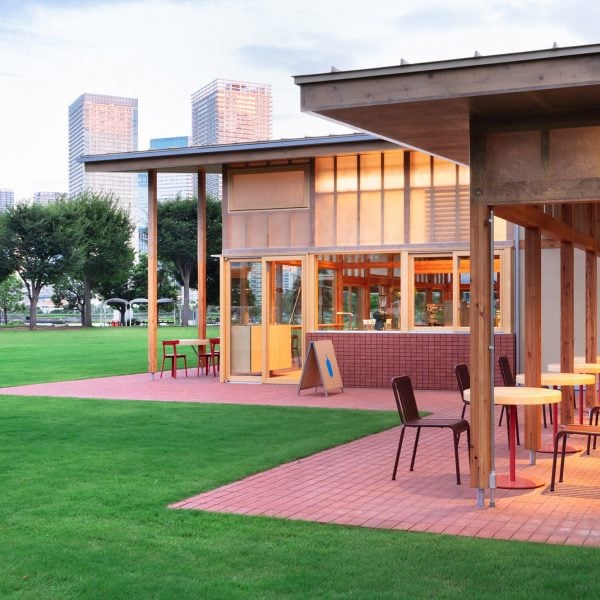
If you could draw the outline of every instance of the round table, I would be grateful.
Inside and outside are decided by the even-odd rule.
[[[580,423],[583,418],[583,413],[582,409],[583,405],[583,385],[595,384],[595,376],[591,374],[577,372],[569,373],[557,372],[554,371],[550,372],[545,372],[541,373],[541,385],[554,387],[559,386],[580,386]],[[553,428],[553,441],[558,430],[558,404],[554,403],[552,406]],[[537,452],[546,453],[553,453],[553,445],[544,445]],[[518,374],[515,381],[520,385],[524,384],[525,378],[525,374]],[[569,445],[565,451],[568,453],[573,453],[580,450]]]
[[[509,474],[496,475],[496,487],[503,489],[531,489],[543,486],[545,482],[529,477],[516,476],[516,425],[517,405],[531,405],[554,404],[561,401],[561,392],[552,389],[520,386],[512,387],[494,387],[494,404],[507,406],[510,412],[509,449]],[[465,390],[465,400],[470,400],[470,390]]]
[[[587,363],[583,362],[581,363],[574,363],[573,370],[575,373],[590,374],[597,375],[600,371],[600,363]],[[583,388],[580,386],[579,419],[579,423],[583,425]],[[560,363],[548,364],[548,371],[556,373],[561,372],[561,367]]]

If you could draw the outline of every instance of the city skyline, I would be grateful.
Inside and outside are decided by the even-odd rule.
[[[355,0],[320,2],[309,0],[297,7],[272,0],[190,2],[182,0],[113,0],[79,3],[63,0],[0,0],[0,85],[1,93],[0,129],[4,139],[0,152],[0,187],[15,190],[15,199],[31,198],[36,190],[67,190],[67,106],[84,91],[138,98],[140,114],[139,148],[147,148],[149,139],[190,133],[189,97],[205,82],[218,78],[265,82],[273,87],[273,135],[274,139],[346,132],[338,125],[300,112],[298,89],[293,85],[293,75],[399,64],[402,59],[411,63],[473,56],[475,51],[485,55],[549,48],[555,43],[563,47],[597,42],[596,24],[600,19],[600,6],[582,1],[533,0],[481,3],[470,0],[458,0],[450,4],[436,0],[425,0],[417,5],[381,0],[376,11]]]

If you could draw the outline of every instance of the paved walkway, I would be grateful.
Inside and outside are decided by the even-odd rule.
[[[414,472],[408,470],[414,432],[407,433],[396,482],[390,480],[399,429],[395,428],[278,467],[174,504],[173,508],[262,515],[322,522],[493,538],[580,545],[600,546],[600,448],[587,457],[578,454],[567,457],[565,482],[552,494],[547,486],[532,490],[496,490],[496,507],[476,508],[474,490],[469,487],[466,441],[461,442],[461,469],[464,485],[456,486],[451,437],[448,431],[423,430]],[[297,396],[296,386],[221,384],[211,376],[185,378],[181,372],[178,378],[151,379],[148,375],[139,375],[34,385],[0,389],[0,394],[12,394],[143,400],[361,408],[378,410],[393,409],[392,390],[346,389],[344,393],[325,396],[308,389]],[[421,410],[428,410],[439,416],[458,416],[461,406],[457,392],[416,391]],[[550,481],[551,455],[538,454],[536,465],[529,465],[529,453],[519,446],[517,472]],[[501,473],[508,469],[506,429],[496,427],[496,472]],[[543,435],[550,440],[548,431]]]

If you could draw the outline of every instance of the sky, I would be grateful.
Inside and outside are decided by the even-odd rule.
[[[402,59],[412,63],[486,55],[561,47],[600,43],[600,3],[589,0],[290,0],[0,0],[0,188],[14,189],[17,200],[30,199],[35,191],[68,191],[68,105],[85,92],[138,98],[139,149],[148,149],[150,138],[191,135],[191,94],[216,77],[271,84],[273,96],[273,133],[275,139],[348,132],[344,127],[300,112],[299,89],[293,82],[293,76],[359,68],[371,68],[399,64]]]

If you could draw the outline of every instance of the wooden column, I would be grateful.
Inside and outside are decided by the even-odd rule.
[[[157,171],[153,169],[148,171],[148,296],[148,371],[153,374],[157,372],[157,357],[158,293],[157,266],[158,262],[157,257]]]
[[[471,275],[470,335],[471,423],[471,443],[470,480],[471,486],[482,490],[489,487],[489,477],[492,465],[493,410],[491,389],[493,384],[493,375],[491,371],[492,345],[492,337],[490,281],[492,256],[490,250],[492,239],[491,211],[486,201],[486,123],[476,118],[472,118],[470,124],[470,163],[471,167],[470,206],[470,253]],[[483,496],[479,491],[478,504],[483,504]]]
[[[597,300],[597,257],[595,252],[588,250],[586,253],[585,265],[586,275],[585,284],[586,288],[585,297],[586,356],[586,362],[596,362],[598,353],[597,341],[597,311],[598,307]],[[595,237],[596,233],[596,205],[591,203],[588,207],[588,220],[590,228],[590,235]],[[586,403],[588,407],[597,405],[596,386],[587,385],[586,388]]]
[[[571,241],[561,241],[560,252],[560,279],[561,289],[560,306],[561,310],[560,315],[561,372],[572,372],[574,363],[574,247]],[[562,387],[561,414],[561,422],[564,424],[573,422],[573,414],[574,392],[571,386]],[[562,220],[569,225],[572,223],[572,207],[568,205],[562,205]]]
[[[471,204],[470,226],[471,280],[470,331],[471,411],[471,486],[480,489],[488,488],[492,460],[491,451],[492,422],[491,413],[491,397],[492,375],[490,369],[491,321],[490,274],[490,245],[491,227],[489,223],[490,211],[488,206]]]
[[[206,175],[204,170],[198,170],[198,185],[197,196],[198,200],[197,211],[197,247],[198,289],[197,324],[198,336],[201,340],[206,338],[206,261],[207,257],[206,244]]]
[[[538,228],[529,227],[525,229],[525,278],[524,301],[524,339],[525,351],[524,362],[526,386],[540,387],[541,381],[541,346],[542,342],[541,329],[541,232]],[[537,406],[525,406],[524,447],[537,451],[541,444],[541,408]]]

